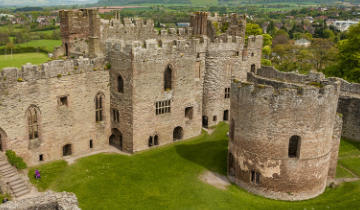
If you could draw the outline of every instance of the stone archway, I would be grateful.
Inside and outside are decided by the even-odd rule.
[[[179,126],[175,128],[174,127],[173,134],[173,141],[181,140],[183,137],[183,128]]]
[[[122,134],[117,128],[113,128],[112,130],[112,134],[109,138],[109,143],[110,145],[115,147],[120,150],[122,150],[123,144],[122,138]]]

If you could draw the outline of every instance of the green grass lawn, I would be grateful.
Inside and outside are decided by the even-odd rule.
[[[41,47],[45,49],[45,50],[49,52],[53,52],[54,49],[62,44],[61,40],[33,40],[25,43],[19,44],[18,44],[19,46],[24,47]]]
[[[49,60],[48,55],[43,53],[21,53],[21,54],[5,55],[0,55],[0,70],[5,67],[20,67],[25,64],[31,62],[29,63],[36,64],[40,64],[45,62]]]
[[[336,178],[353,178],[354,176],[342,167],[341,168],[338,164],[336,171]]]
[[[328,188],[325,193],[314,199],[298,202],[275,201],[251,194],[234,185],[230,186],[227,190],[221,190],[200,181],[197,176],[207,169],[226,175],[227,138],[226,133],[229,127],[225,124],[221,123],[211,135],[204,133],[200,136],[189,141],[180,142],[130,156],[115,154],[100,154],[80,159],[69,167],[63,160],[46,164],[30,169],[29,176],[32,182],[41,190],[50,189],[57,191],[68,191],[73,192],[77,195],[81,209],[209,209],[344,209],[359,209],[360,203],[360,182],[345,183],[335,188]],[[33,175],[35,169],[39,169],[43,178],[39,181],[34,180]]]

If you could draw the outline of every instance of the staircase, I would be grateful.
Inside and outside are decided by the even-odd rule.
[[[28,186],[26,181],[19,175],[17,170],[15,167],[11,166],[7,160],[7,158],[2,152],[0,155],[0,175],[1,177],[8,186],[11,191],[13,196],[16,197],[20,197],[30,192],[30,190]]]

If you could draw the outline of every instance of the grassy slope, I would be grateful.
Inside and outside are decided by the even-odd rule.
[[[40,64],[45,62],[49,60],[48,56],[46,54],[40,53],[20,53],[22,54],[6,55],[0,55],[0,70],[5,67],[20,67],[25,64],[29,62],[33,64]]]
[[[42,47],[46,49],[46,51],[51,52],[53,52],[54,48],[55,48],[61,45],[61,40],[33,40],[25,43],[19,44],[18,44],[19,46],[24,47]]]
[[[346,140],[345,139],[341,141],[341,144],[339,154],[339,165],[341,165],[352,171],[352,172],[358,176],[360,176],[360,142],[357,142]],[[342,177],[352,177],[352,175],[347,174],[346,176],[344,173]],[[337,176],[341,176],[339,174],[343,172],[341,170],[337,172]]]
[[[260,197],[246,192],[233,184],[228,190],[221,190],[199,181],[198,176],[203,170],[212,170],[226,175],[227,134],[228,126],[224,124],[220,124],[211,136],[205,134],[190,141],[178,143],[131,156],[112,154],[100,154],[80,159],[75,164],[68,166],[60,162],[47,164],[37,167],[47,177],[36,183],[32,176],[34,168],[29,172],[32,182],[41,187],[48,187],[57,191],[70,191],[76,193],[82,209],[328,209],[357,209],[360,204],[360,182],[346,183],[334,189],[327,189],[325,193],[315,199],[299,202],[276,201]]]

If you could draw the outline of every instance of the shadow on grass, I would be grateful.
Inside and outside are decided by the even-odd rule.
[[[226,175],[227,163],[228,142],[225,137],[221,132],[219,133],[214,132],[211,136],[205,135],[204,140],[198,143],[188,144],[180,144],[175,146],[176,152],[182,157],[207,169],[208,170],[216,172],[221,174]]]
[[[346,139],[345,140],[360,151],[360,142],[358,141]]]

